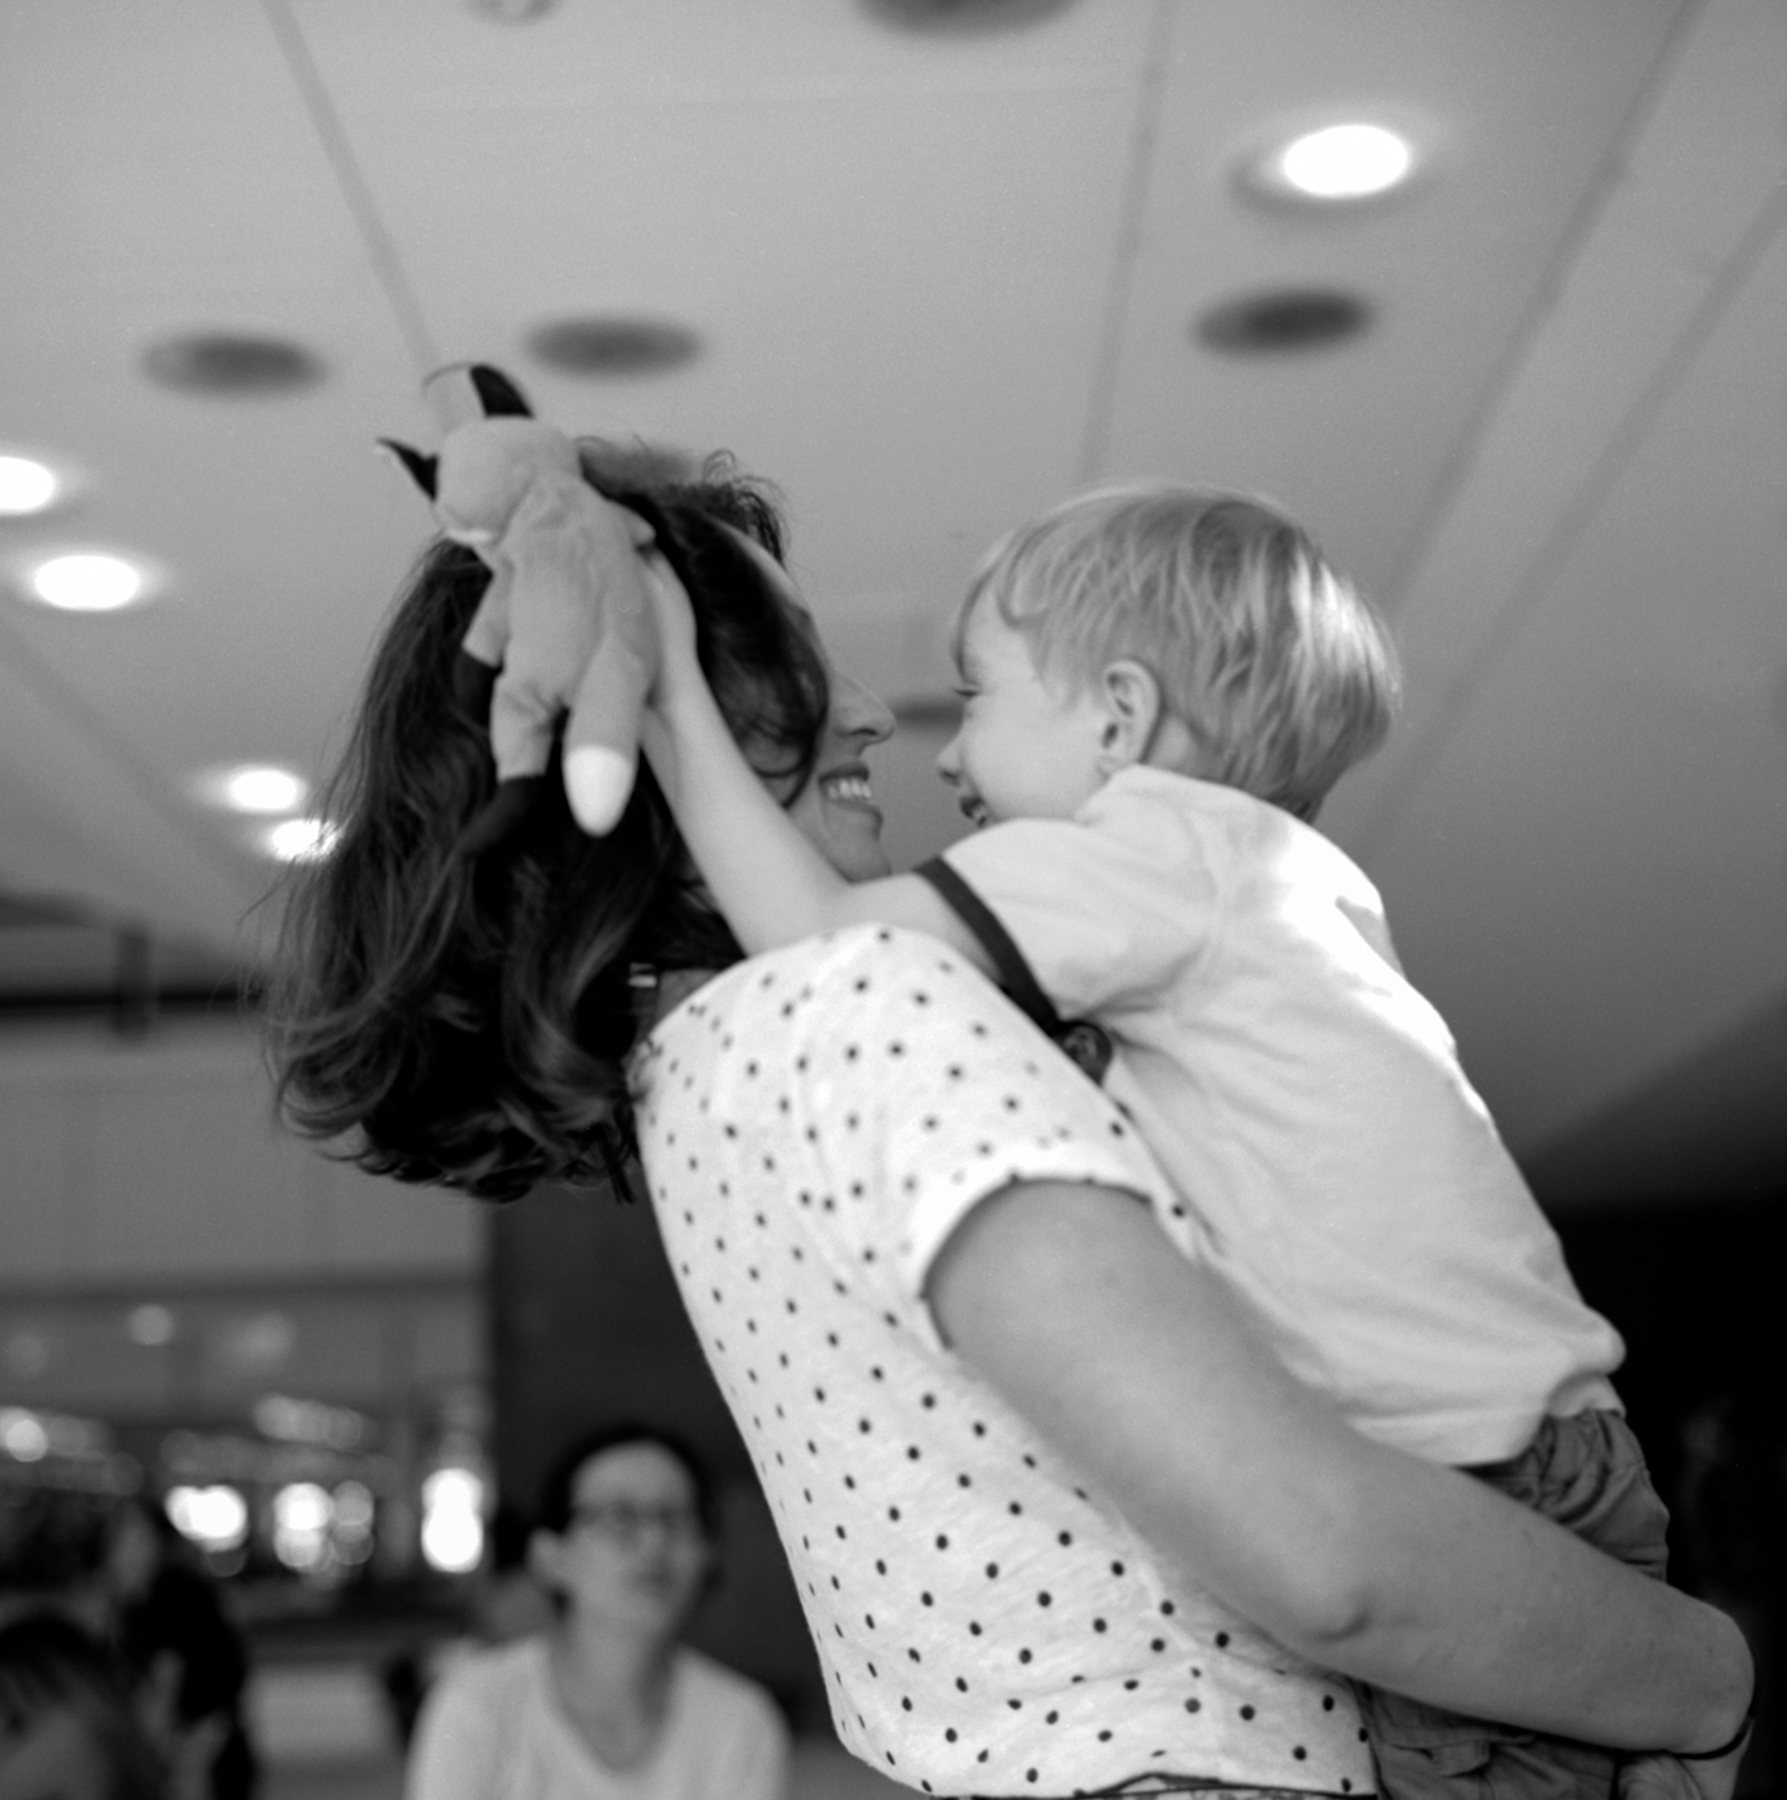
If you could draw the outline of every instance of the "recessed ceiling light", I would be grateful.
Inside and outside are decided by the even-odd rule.
[[[64,611],[105,613],[120,610],[149,598],[149,582],[138,566],[110,554],[86,552],[55,556],[36,566],[30,576],[30,588],[42,603]]]
[[[582,376],[633,377],[668,372],[697,358],[702,342],[694,330],[670,320],[643,316],[597,316],[562,320],[535,328],[525,341],[532,356],[561,372]]]
[[[297,342],[269,335],[222,331],[202,331],[171,336],[151,346],[144,355],[144,369],[158,384],[184,392],[223,397],[255,397],[297,390],[320,382],[326,370],[322,359]]]
[[[303,805],[309,791],[307,781],[289,769],[275,765],[241,765],[217,771],[203,778],[199,785],[207,799],[236,811],[255,814],[272,814],[292,812]]]
[[[1210,348],[1237,354],[1265,354],[1293,352],[1328,346],[1361,333],[1370,320],[1370,309],[1363,301],[1345,292],[1325,290],[1280,290],[1242,297],[1219,305],[1203,314],[1194,325],[1197,337]]]
[[[322,860],[332,852],[339,837],[339,827],[327,820],[310,817],[301,817],[287,820],[269,830],[263,840],[268,852],[282,862],[309,862]]]
[[[54,504],[62,490],[55,472],[47,465],[33,458],[11,454],[0,454],[0,516],[24,516],[44,511]]]
[[[1360,199],[1382,194],[1404,182],[1414,170],[1414,151],[1407,138],[1385,127],[1361,122],[1347,122],[1325,127],[1299,135],[1277,153],[1271,164],[1278,180],[1293,192],[1318,200]]]
[[[964,35],[986,34],[1026,28],[1043,22],[1066,10],[1073,0],[862,0],[863,10],[880,23],[915,32]]]

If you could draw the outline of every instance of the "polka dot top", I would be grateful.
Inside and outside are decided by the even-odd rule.
[[[922,1294],[932,1259],[977,1201],[1019,1179],[1090,1180],[1169,1203],[1167,1187],[1119,1113],[988,984],[929,938],[863,926],[742,963],[713,980],[658,1024],[631,1064],[641,1146],[662,1234],[699,1336],[752,1455],[775,1517],[822,1661],[834,1723],[845,1746],[894,1779],[936,1795],[1077,1795],[1169,1775],[1350,1794],[1372,1789],[1371,1767],[1347,1687],[1303,1665],[1179,1575],[1167,1580],[1109,1504],[943,1349]]]

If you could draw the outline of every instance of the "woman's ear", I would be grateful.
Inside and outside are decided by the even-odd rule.
[[[1147,760],[1163,712],[1160,685],[1151,671],[1137,660],[1126,658],[1107,664],[1099,679],[1098,698],[1103,715],[1099,736],[1099,765],[1106,775]]]

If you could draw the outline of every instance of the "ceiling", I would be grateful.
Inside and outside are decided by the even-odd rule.
[[[421,378],[457,358],[498,361],[564,426],[735,453],[787,493],[797,568],[840,661],[901,705],[914,727],[881,769],[898,854],[918,855],[960,828],[927,771],[947,681],[937,625],[982,549],[1009,525],[1085,485],[1142,475],[1210,479],[1278,495],[1384,603],[1405,645],[1411,695],[1398,735],[1339,791],[1323,821],[1383,887],[1404,961],[1445,1012],[1511,1144],[1563,1199],[1780,1188],[1787,1163],[1787,371],[1787,16],[1776,0],[879,0],[379,0],[11,0],[0,12],[0,446],[70,461],[87,479],[71,507],[0,531],[0,993],[50,995],[112,980],[114,924],[200,984],[260,957],[271,865],[193,783],[220,764],[277,759],[322,774],[379,617],[428,528],[414,491],[371,452],[376,436],[435,437]],[[1428,160],[1401,198],[1324,212],[1263,204],[1236,183],[1242,161],[1287,131],[1352,116],[1403,128]],[[144,357],[173,333],[267,333],[306,346],[327,378],[287,392],[207,398],[156,384]],[[586,314],[662,316],[698,333],[704,353],[669,373],[595,379],[552,371],[525,348],[535,327]],[[1195,330],[1209,308],[1259,291],[1318,287],[1357,296],[1371,323],[1345,343],[1274,354],[1216,351]],[[146,559],[162,576],[153,604],[106,618],[54,614],[21,598],[22,571],[49,550],[94,546]]]

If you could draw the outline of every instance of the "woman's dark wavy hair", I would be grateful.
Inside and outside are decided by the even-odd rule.
[[[698,885],[663,796],[644,763],[620,824],[604,839],[585,836],[572,818],[554,765],[526,822],[500,846],[473,859],[458,849],[460,835],[491,798],[496,780],[483,719],[470,718],[453,697],[459,644],[490,577],[473,551],[443,539],[424,552],[377,645],[343,760],[326,793],[325,812],[340,828],[332,853],[292,878],[269,1009],[269,1049],[282,1116],[305,1135],[349,1141],[342,1153],[370,1172],[507,1201],[546,1181],[620,1180],[620,1158],[632,1143],[622,1062],[637,1036],[631,970],[725,966],[742,952]],[[726,718],[759,767],[798,793],[810,777],[830,702],[825,667],[815,641],[727,526],[783,558],[783,527],[770,493],[717,456],[683,479],[604,444],[579,446],[591,485],[644,514],[694,605],[699,658]]]

